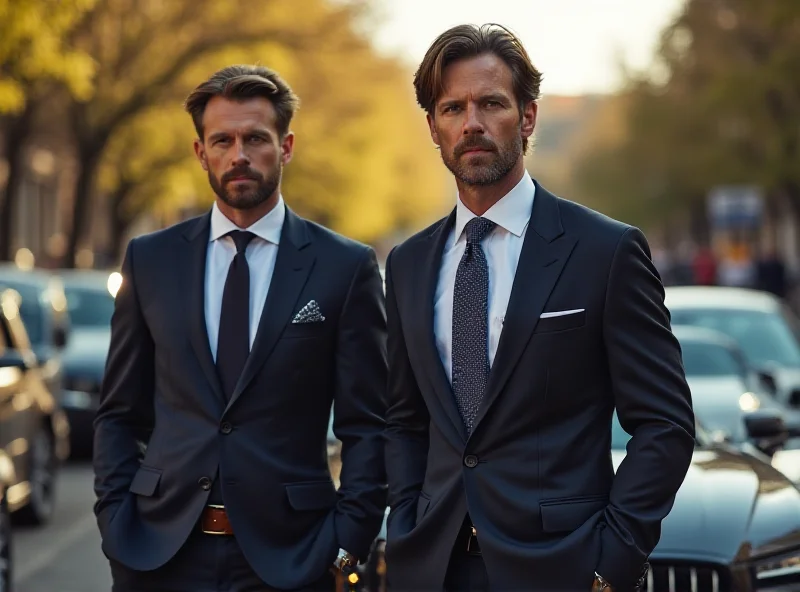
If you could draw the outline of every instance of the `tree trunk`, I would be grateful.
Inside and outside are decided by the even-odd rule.
[[[10,120],[10,124],[5,128],[5,156],[8,168],[8,174],[5,187],[0,194],[0,261],[10,261],[13,257],[12,248],[14,236],[14,223],[16,219],[16,209],[22,191],[25,167],[24,160],[26,141],[32,127],[35,105],[29,99],[22,113]]]
[[[67,246],[62,264],[64,268],[71,269],[75,267],[78,248],[85,237],[88,220],[88,214],[91,210],[94,183],[104,147],[106,142],[87,142],[80,147],[78,153],[79,157],[78,161],[79,171],[75,180],[72,223],[67,233]]]
[[[125,211],[124,205],[129,193],[133,186],[124,182],[121,187],[117,189],[111,197],[110,218],[109,223],[111,230],[112,242],[110,254],[115,264],[120,264],[124,255],[125,239],[127,232],[133,221],[132,217]]]

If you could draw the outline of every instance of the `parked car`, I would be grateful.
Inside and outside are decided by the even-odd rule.
[[[680,342],[685,373],[692,393],[693,407],[698,418],[715,439],[723,439],[737,444],[749,439],[744,421],[747,414],[758,409],[771,411],[783,417],[789,437],[795,439],[795,445],[800,444],[800,410],[794,409],[777,400],[769,390],[759,373],[752,369],[734,340],[717,331],[700,327],[675,325],[672,330]],[[775,450],[763,450],[771,455]]]
[[[15,266],[0,263],[0,292],[5,288],[13,289],[20,295],[19,310],[39,367],[49,390],[61,401],[63,395],[63,369],[62,356],[70,331],[63,286],[58,278],[44,270],[21,270]]]
[[[7,492],[9,486],[13,481],[13,467],[10,460],[6,454],[0,449],[0,592],[10,592],[12,579],[11,524],[10,512]]]
[[[800,410],[800,321],[783,301],[770,293],[748,289],[708,286],[666,287],[666,304],[671,314],[673,325],[692,325],[716,330],[731,337],[738,345],[746,357],[748,364],[760,373],[766,382],[773,384],[775,397],[786,405]]]
[[[746,443],[739,448],[713,441],[698,422],[695,450],[690,468],[670,513],[663,522],[661,538],[650,558],[651,567],[645,592],[754,592],[758,590],[785,592],[800,590],[800,491],[787,477],[762,460],[763,456]],[[384,552],[386,521],[375,542],[369,560],[361,567],[363,587],[371,592],[382,592],[386,589]],[[755,412],[744,419],[752,440],[785,437],[785,429],[779,416]],[[624,431],[615,416],[611,429],[612,458],[616,468],[623,461],[630,436]]]
[[[20,521],[36,525],[48,522],[54,513],[56,482],[59,466],[69,456],[69,423],[54,395],[48,390],[26,332],[19,310],[20,295],[12,290],[5,290],[0,295],[0,453],[9,458],[13,469],[13,478],[5,493],[7,507]]]
[[[114,308],[114,298],[119,285],[115,283],[119,273],[92,270],[62,270],[57,273],[63,282],[71,328],[70,342],[64,352],[65,394],[63,404],[69,418],[72,430],[72,446],[76,456],[91,456],[93,437],[93,421],[99,402],[100,392],[110,340],[110,323]]]

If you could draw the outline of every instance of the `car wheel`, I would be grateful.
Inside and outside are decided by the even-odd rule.
[[[11,528],[10,515],[5,495],[0,500],[0,592],[11,592]]]
[[[54,448],[54,440],[50,433],[43,427],[35,436],[31,442],[29,478],[30,486],[30,496],[28,504],[19,510],[16,514],[21,523],[32,525],[41,525],[49,521],[54,512],[55,504],[55,489],[57,464],[57,459]]]

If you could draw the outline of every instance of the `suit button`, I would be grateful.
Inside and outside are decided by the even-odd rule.
[[[472,468],[476,467],[478,463],[478,457],[474,455],[467,455],[464,460],[464,463],[467,467]]]
[[[207,491],[211,489],[212,482],[210,478],[204,476],[204,477],[199,478],[198,483],[202,489]]]
[[[233,431],[233,427],[231,423],[226,421],[221,424],[221,432],[224,434],[229,434]]]

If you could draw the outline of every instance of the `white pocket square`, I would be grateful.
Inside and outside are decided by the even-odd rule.
[[[293,324],[298,324],[320,322],[324,321],[325,317],[321,313],[319,306],[316,300],[311,300],[296,314],[292,321]]]
[[[541,319],[549,318],[565,316],[580,313],[585,311],[585,309],[570,309],[572,310],[558,311],[546,312],[541,314],[540,317]]]

